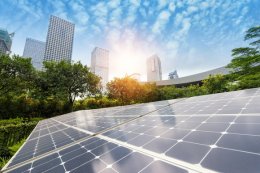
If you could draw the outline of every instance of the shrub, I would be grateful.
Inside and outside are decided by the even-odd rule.
[[[36,125],[37,123],[37,121],[32,121],[34,122],[23,123],[13,124],[9,124],[2,126],[0,126],[0,146],[6,147],[7,146],[11,146],[19,142],[23,139],[27,137],[31,132]]]

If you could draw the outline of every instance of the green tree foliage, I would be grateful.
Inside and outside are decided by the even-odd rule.
[[[227,81],[225,76],[220,74],[218,74],[214,76],[211,75],[206,79],[202,81],[203,85],[203,86],[209,94],[218,93],[222,92],[227,91],[226,84],[227,86]]]
[[[163,87],[159,89],[160,95],[160,99],[162,100],[166,100],[179,98],[184,97],[184,94],[181,88],[177,88],[174,86],[166,86],[164,87]]]
[[[159,100],[160,96],[159,90],[155,83],[147,83],[143,84],[137,81],[137,80],[127,76],[123,78],[116,78],[107,84],[108,96],[111,99],[117,99],[122,105],[134,103],[139,103],[155,101]]]
[[[2,54],[0,56],[0,96],[2,96],[7,95],[12,93],[19,94],[26,92],[32,85],[32,78],[34,74],[34,69],[31,63],[31,59],[29,58],[23,58],[16,55],[12,57]]]
[[[231,75],[230,75],[234,80],[238,81],[238,88],[242,89],[245,88],[260,87],[260,77],[259,79],[260,73],[260,26],[256,26],[249,29],[246,33],[245,38],[244,36],[245,41],[250,41],[249,46],[250,44],[250,47],[246,47],[236,48],[232,50],[232,54],[233,58],[231,62],[227,67],[232,68],[233,70]]]
[[[116,78],[108,83],[107,86],[108,93],[108,97],[113,99],[117,99],[123,104],[130,104],[131,102],[135,102],[139,100],[139,95],[141,92],[141,87],[140,83],[136,80],[130,77],[127,76],[123,78]]]
[[[51,97],[67,101],[69,110],[72,110],[73,103],[77,97],[92,96],[100,93],[100,78],[90,72],[88,67],[84,66],[79,62],[75,63],[70,63],[66,61],[55,62],[50,60],[49,62],[44,62],[44,71],[39,72],[39,77],[36,81],[39,90],[38,93],[42,93],[44,97]]]

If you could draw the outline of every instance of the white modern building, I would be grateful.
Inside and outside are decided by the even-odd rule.
[[[97,47],[95,47],[91,54],[91,71],[98,76],[100,76],[102,78],[101,81],[103,89],[104,91],[106,88],[106,84],[108,83],[109,71],[109,51],[105,49]]]
[[[44,55],[44,61],[57,61],[64,60],[71,61],[73,45],[74,35],[75,24],[72,23],[60,18],[51,15],[48,30],[46,42],[45,54]]]
[[[154,55],[150,57],[147,60],[147,80],[148,82],[152,82],[161,81],[162,79],[161,63],[160,58],[156,55]]]
[[[32,59],[32,63],[35,68],[39,70],[41,70],[43,66],[44,53],[45,49],[45,42],[44,42],[30,38],[27,38],[25,44],[23,53],[23,57],[33,58]]]
[[[178,87],[187,86],[191,85],[192,84],[201,84],[203,80],[209,77],[209,75],[218,75],[216,74],[226,75],[230,73],[231,69],[226,68],[228,67],[222,66],[224,67],[221,67],[207,71],[196,74],[195,74],[188,76],[177,78],[166,80],[157,81],[156,84],[158,86],[167,86],[174,85]]]

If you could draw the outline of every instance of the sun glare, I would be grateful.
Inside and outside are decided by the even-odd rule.
[[[120,77],[122,77],[126,75],[130,75],[134,73],[145,74],[146,69],[145,66],[145,60],[147,55],[145,53],[140,47],[138,48],[129,47],[121,45],[120,46],[119,46],[112,52],[111,53],[111,68],[113,68],[115,73],[117,73],[113,75]]]

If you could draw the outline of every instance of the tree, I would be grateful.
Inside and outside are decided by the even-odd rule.
[[[28,90],[32,85],[32,78],[34,74],[34,69],[31,63],[31,59],[29,58],[24,58],[20,57],[17,55],[15,55],[11,57],[8,55],[1,54],[3,55],[0,55],[0,96],[3,96],[12,93],[20,94],[28,91]]]
[[[209,77],[201,82],[203,83],[202,87],[204,87],[210,94],[223,92],[227,90],[226,85],[227,85],[227,81],[224,75],[218,74],[214,76],[210,75],[209,76]]]
[[[244,38],[245,41],[252,41],[249,43],[250,47],[246,47],[236,48],[232,50],[232,54],[233,58],[231,62],[227,67],[233,69],[232,74],[229,76],[235,80],[237,80],[241,89],[244,88],[259,87],[260,85],[260,32],[260,26],[256,26],[251,28],[246,31],[246,34]]]
[[[140,99],[141,87],[140,83],[136,80],[130,77],[127,76],[123,78],[116,78],[108,83],[107,86],[108,94],[109,98],[116,99],[117,99],[123,104],[128,104],[132,102],[139,102]]]
[[[36,82],[39,89],[38,93],[41,92],[43,97],[47,97],[52,96],[52,97],[64,100],[68,103],[68,107],[69,111],[71,111],[75,100],[77,97],[92,96],[100,93],[100,78],[90,72],[88,67],[84,66],[79,62],[75,63],[70,63],[66,61],[55,62],[53,61],[44,62],[44,71],[40,72],[38,78]]]

